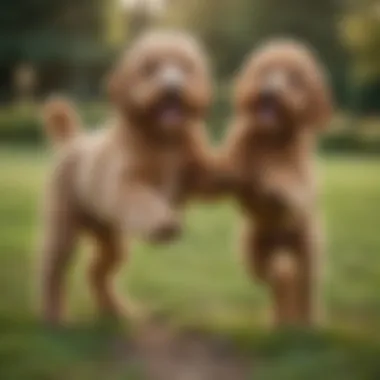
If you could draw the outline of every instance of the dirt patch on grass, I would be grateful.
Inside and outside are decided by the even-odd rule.
[[[143,380],[243,380],[248,378],[250,366],[248,359],[238,352],[228,343],[218,339],[209,337],[193,332],[186,333],[175,331],[161,323],[151,322],[139,327],[133,336],[132,342],[122,341],[117,344],[116,351],[120,365],[131,366],[136,365],[140,370],[140,374]]]

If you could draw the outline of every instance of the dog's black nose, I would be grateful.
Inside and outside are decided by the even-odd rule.
[[[179,84],[178,84],[172,83],[174,84],[167,85],[165,88],[165,92],[166,96],[170,97],[175,98],[179,97],[182,91],[182,86]]]
[[[166,101],[177,102],[181,101],[182,97],[182,87],[177,85],[173,85],[169,86],[166,86],[164,90],[164,98]]]
[[[277,95],[276,94],[273,90],[266,89],[261,91],[260,90],[259,96],[258,96],[260,104],[264,106],[273,106],[276,102]]]

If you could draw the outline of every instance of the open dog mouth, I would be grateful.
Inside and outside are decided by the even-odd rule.
[[[279,105],[275,98],[272,96],[261,96],[253,103],[253,112],[256,116],[260,123],[267,125],[271,125],[275,124],[278,120],[280,116],[280,112]]]
[[[185,121],[187,113],[186,106],[181,96],[177,95],[169,95],[164,97],[159,101],[157,105],[155,114],[157,119],[160,124],[166,127],[176,127],[180,125]]]

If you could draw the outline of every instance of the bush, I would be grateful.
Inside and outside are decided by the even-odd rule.
[[[333,153],[351,153],[374,154],[380,154],[380,135],[374,136],[370,138],[366,138],[365,135],[359,132],[355,132],[345,131],[338,134],[334,134],[328,135],[322,138],[320,142],[319,147],[322,152]]]
[[[208,122],[209,132],[213,139],[217,141],[221,140],[223,137],[226,129],[230,120],[230,116],[232,111],[231,108],[230,99],[227,91],[220,91],[221,95],[217,98],[208,118]]]
[[[0,139],[1,143],[11,144],[34,145],[41,144],[44,140],[43,128],[38,107],[34,106],[14,106],[10,107],[4,107],[0,109]],[[80,106],[80,112],[82,117],[86,124],[86,125],[93,126],[106,118],[107,112],[107,108],[102,104],[90,104],[92,105]]]
[[[0,139],[1,143],[19,145],[38,145],[43,143],[44,139],[44,135],[38,108],[34,106],[26,107],[22,107],[13,106],[0,109]],[[346,119],[337,117],[334,123],[334,132],[323,137],[320,142],[320,148],[323,152],[334,153],[357,153],[380,154],[380,132],[370,134],[366,133],[365,122],[360,120],[360,128],[352,129],[346,129],[349,123]],[[230,119],[231,109],[230,101],[228,96],[220,96],[216,101],[214,106],[210,113],[208,120],[209,131],[210,135],[214,141],[220,141],[224,135]],[[108,110],[106,104],[102,103],[80,104],[80,113],[86,125],[86,129],[96,126],[107,118]],[[378,124],[376,124],[376,131],[380,131]],[[373,131],[374,127],[372,121],[371,130]],[[222,94],[227,92],[220,91]]]

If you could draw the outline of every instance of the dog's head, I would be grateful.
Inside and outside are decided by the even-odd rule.
[[[332,111],[331,96],[323,70],[311,51],[301,44],[293,41],[278,40],[269,43],[261,47],[250,56],[239,77],[237,83],[236,101],[238,110],[255,122],[261,129],[275,132],[279,128],[296,128],[305,126],[322,127],[327,126]]]
[[[211,84],[208,67],[204,53],[199,45],[191,36],[178,32],[159,31],[161,32],[150,32],[138,39],[132,47],[128,50],[112,73],[109,83],[109,92],[112,100],[119,110],[140,127],[154,129],[161,132],[171,132],[182,128],[190,122],[203,117],[211,99]]]

